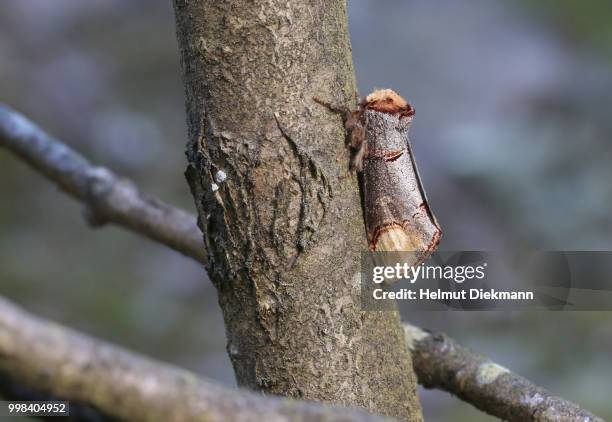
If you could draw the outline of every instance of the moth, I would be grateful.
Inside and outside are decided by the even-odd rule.
[[[353,150],[353,155],[351,167],[360,174],[365,224],[370,251],[410,251],[414,253],[414,266],[419,265],[430,257],[437,247],[442,233],[439,225],[429,206],[412,151],[408,134],[415,111],[413,107],[391,89],[375,90],[363,99],[358,110],[347,114],[345,121],[349,142]]]

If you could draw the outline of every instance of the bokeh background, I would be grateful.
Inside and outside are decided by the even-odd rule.
[[[511,2],[500,0],[380,0],[349,2],[350,27],[356,73],[362,95],[377,87],[393,87],[417,108],[412,133],[413,146],[432,207],[444,229],[444,250],[495,250],[513,244],[552,250],[612,250],[612,2],[605,0],[518,0]],[[3,0],[0,12],[0,101],[13,106],[95,162],[136,180],[143,190],[194,212],[194,207],[183,175],[186,126],[172,11],[169,0]],[[119,228],[90,229],[81,217],[81,207],[4,150],[0,150],[0,294],[39,314],[91,334],[184,367],[228,385],[236,384],[225,350],[224,330],[214,291],[203,270],[191,260]],[[612,313],[598,312],[413,312],[405,316],[422,327],[444,331],[518,373],[608,419],[612,419]],[[427,421],[489,421],[494,420],[444,392],[420,391]]]

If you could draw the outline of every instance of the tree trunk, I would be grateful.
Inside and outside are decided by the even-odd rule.
[[[344,0],[313,1],[175,0],[174,4],[186,100],[189,133],[187,177],[192,188],[207,249],[207,272],[217,288],[226,326],[229,353],[239,384],[268,393],[337,403],[412,421],[422,420],[410,357],[405,347],[398,312],[365,312],[361,310],[359,280],[360,253],[366,246],[357,180],[348,170],[349,157],[344,145],[344,130],[341,117],[311,100],[317,97],[339,106],[352,107],[356,104],[356,90]]]

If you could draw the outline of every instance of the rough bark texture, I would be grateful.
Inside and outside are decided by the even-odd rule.
[[[519,422],[604,422],[604,420],[581,408],[576,404],[555,396],[543,388],[536,386],[526,379],[460,345],[444,334],[431,334],[413,326],[405,325],[407,347],[412,350],[415,366],[419,381],[425,388],[436,388],[445,390],[472,404],[479,409],[503,420]]]
[[[226,326],[229,353],[239,384],[270,393],[364,407],[374,412],[414,421],[422,419],[416,392],[416,380],[396,312],[364,313],[360,308],[358,277],[360,253],[366,246],[356,177],[348,173],[349,156],[345,149],[342,118],[312,100],[314,96],[342,107],[352,107],[357,103],[344,0],[314,1],[174,0],[177,29],[186,94],[187,114],[190,137],[187,176],[193,191],[208,253],[207,270],[218,291]]]
[[[91,338],[51,322],[36,318],[0,297],[0,388],[5,388],[15,381],[52,396],[70,401],[70,414],[80,412],[81,420],[111,420],[165,422],[189,422],[193,421],[218,422],[300,421],[307,422],[331,421],[346,422],[352,421],[383,422],[387,419],[348,409],[335,408],[291,400],[266,397],[246,391],[220,387],[178,368],[143,357]]]
[[[24,117],[6,107],[0,106],[0,146],[5,146],[59,186],[63,190],[83,201],[90,207],[105,206],[91,210],[94,216],[106,215],[109,220],[132,229],[198,260],[204,257],[199,238],[193,238],[196,218],[187,213],[155,200],[143,200],[139,190],[129,183],[130,189],[122,189],[116,186],[126,183],[108,171],[92,167],[86,159],[45,133]],[[602,420],[574,404],[558,397],[457,344],[443,334],[433,335],[413,326],[405,324],[406,344],[415,356],[414,367],[420,383],[430,388],[440,388],[458,396],[476,407],[502,419],[540,421],[581,419],[595,422]],[[108,413],[116,414],[112,400],[95,403],[103,409],[91,407],[98,396],[85,388],[81,388],[78,395],[84,402],[76,402],[68,389],[60,388],[66,381],[61,369],[88,351],[80,350],[79,345],[89,347],[90,343],[78,340],[68,341],[61,360],[55,360],[51,355],[31,353],[31,344],[19,342],[20,351],[6,352],[34,327],[47,331],[48,323],[38,320],[31,322],[32,317],[0,300],[0,367],[11,364],[13,356],[18,356],[20,364],[3,373],[0,369],[0,395],[15,400],[47,400],[57,398],[71,398],[70,414],[72,419],[93,421],[108,420]],[[112,389],[122,395],[132,386],[128,383],[119,384],[116,378],[98,376],[95,384],[88,382],[89,371],[70,374],[70,382],[97,390],[102,382],[112,382]],[[176,375],[174,370],[157,363],[163,373],[160,383],[168,389],[163,395],[183,394],[174,390],[171,380],[163,378]],[[104,195],[105,191],[93,190],[102,195],[92,202],[90,185],[107,184],[112,192],[124,192],[125,195]],[[46,367],[46,384],[41,386],[38,378],[30,375],[42,361]],[[129,359],[129,367],[148,366],[144,358],[132,355]],[[98,367],[97,354],[90,354],[88,367]],[[151,375],[161,377],[157,367],[151,367]],[[200,401],[200,397],[187,391],[190,400]],[[200,390],[206,388],[207,382],[196,380]],[[58,353],[56,348],[45,348],[45,353]],[[135,409],[131,416],[136,417],[141,410]],[[63,334],[65,341],[75,335]],[[32,337],[42,341],[42,336],[37,334]],[[140,372],[138,378],[150,376]],[[53,391],[62,396],[54,396],[48,392]],[[142,403],[144,408],[150,407],[149,403]],[[60,367],[51,367],[56,361]],[[186,412],[186,417],[195,416]]]

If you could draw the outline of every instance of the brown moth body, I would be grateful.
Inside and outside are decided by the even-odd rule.
[[[414,159],[408,137],[408,133],[414,110],[405,100],[392,90],[378,90],[364,98],[358,111],[351,114],[347,119],[347,129],[350,133],[351,146],[355,149],[352,167],[362,173],[362,182],[366,227],[370,251],[414,251],[415,261],[412,265],[418,265],[426,260],[436,249],[441,236],[441,230],[429,207]]]

